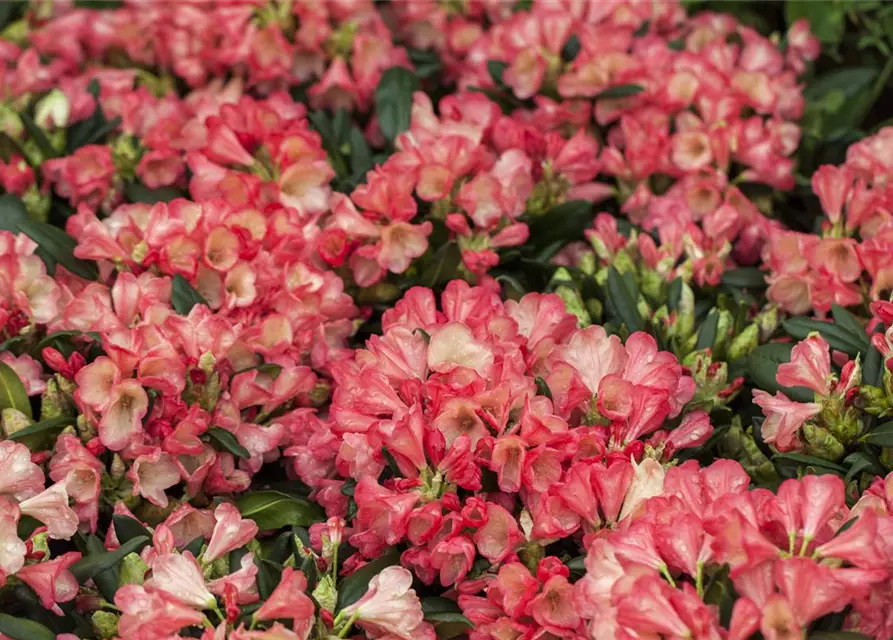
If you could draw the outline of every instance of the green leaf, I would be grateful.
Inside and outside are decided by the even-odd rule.
[[[118,541],[122,544],[136,538],[142,537],[151,538],[152,534],[143,524],[133,518],[123,515],[115,514],[113,517],[113,524]]]
[[[631,290],[625,278],[612,266],[608,271],[607,288],[610,302],[617,314],[618,319],[625,324],[630,333],[644,330],[644,323],[637,308],[638,296],[637,291]]]
[[[165,186],[152,189],[139,182],[128,182],[124,188],[124,195],[126,200],[131,203],[154,204],[160,202],[169,202],[179,198],[183,198],[187,196],[183,191],[175,187],[169,186]]]
[[[845,353],[853,358],[864,349],[867,353],[868,343],[855,337],[845,328],[839,325],[828,322],[801,317],[793,317],[783,321],[783,328],[790,336],[798,340],[806,339],[810,333],[817,332],[826,340],[831,348]]]
[[[841,91],[845,99],[852,98],[864,88],[870,87],[881,70],[875,66],[846,66],[836,68],[818,77],[808,84],[803,93],[807,103],[819,101],[832,91]]]
[[[16,372],[6,363],[0,361],[0,410],[9,408],[16,409],[26,415],[29,419],[33,419],[32,411],[30,401],[24,385]]]
[[[529,221],[530,237],[525,246],[537,251],[541,251],[557,242],[563,245],[574,240],[582,239],[584,231],[592,224],[593,219],[592,210],[593,206],[591,202],[583,200],[572,200],[556,206],[546,213],[536,217]]]
[[[565,43],[561,51],[561,58],[566,62],[573,61],[578,55],[581,49],[581,44],[576,34],[572,34]]]
[[[124,557],[131,553],[137,553],[152,541],[147,536],[140,536],[129,540],[123,544],[118,549],[101,554],[91,555],[82,558],[71,567],[71,572],[81,584],[94,577],[97,573],[116,566]]]
[[[93,582],[94,582],[105,600],[113,603],[115,594],[118,588],[118,576],[113,566],[108,567],[96,572],[92,577]],[[102,541],[95,535],[90,534],[86,541],[86,545],[88,556],[94,556],[100,557],[106,553],[106,549]]]
[[[236,456],[246,458],[250,457],[250,452],[238,442],[234,434],[227,430],[219,427],[212,427],[207,430],[206,434],[211,441],[212,446],[219,451],[226,451]]]
[[[243,517],[254,520],[258,526],[260,530],[272,530],[287,526],[308,526],[325,518],[322,510],[316,505],[288,494],[276,491],[263,490],[245,494],[238,499],[236,503]]]
[[[683,279],[680,277],[676,277],[670,284],[668,291],[668,298],[667,305],[669,310],[674,312],[678,310],[683,290]]]
[[[7,439],[13,441],[19,441],[32,436],[45,435],[55,431],[60,430],[67,426],[76,424],[76,418],[72,416],[60,416],[62,417],[52,418],[35,423],[10,435]],[[0,373],[1,378],[3,373]]]
[[[883,475],[886,473],[884,468],[880,464],[876,457],[863,452],[856,452],[849,455],[844,459],[844,463],[851,466],[845,477],[845,481],[849,482],[858,474],[869,469],[872,475]]]
[[[847,472],[847,468],[840,465],[817,457],[792,453],[778,453],[772,457],[773,462],[778,461],[784,461],[793,463],[799,466],[809,466],[816,467],[843,474]]]
[[[201,534],[182,547],[182,552],[187,552],[191,553],[196,559],[200,554],[203,546],[205,542],[204,538]]]
[[[623,98],[635,95],[644,91],[644,88],[640,85],[631,83],[612,87],[601,92],[595,96],[595,100],[604,99],[616,99]]]
[[[275,380],[281,372],[283,367],[274,363],[265,363],[245,368],[233,374],[236,375],[254,370],[256,370],[263,374],[271,376]]]
[[[49,274],[54,275],[56,264],[60,264],[74,274],[89,280],[96,279],[98,272],[94,263],[76,258],[73,254],[76,242],[61,229],[30,218],[22,202],[14,196],[8,194],[0,197],[0,229],[28,235],[38,246],[37,253],[45,263]]]
[[[537,387],[537,394],[547,397],[550,400],[552,400],[552,394],[550,389],[547,383],[544,378],[538,376],[535,379],[535,383]]]
[[[433,288],[439,284],[453,279],[461,261],[461,253],[456,243],[452,242],[447,242],[435,251],[432,257],[431,262],[423,271],[419,279],[419,284],[429,288]]]
[[[361,598],[368,589],[370,581],[384,569],[399,562],[399,554],[396,548],[390,546],[382,556],[368,563],[352,573],[343,580],[338,588],[338,598],[336,608],[336,612],[352,604]]]
[[[432,50],[408,49],[410,59],[413,65],[415,74],[419,79],[426,79],[442,72],[442,63],[440,57],[436,51]]]
[[[819,631],[808,634],[808,640],[871,640],[870,636],[855,632],[843,631]]]
[[[862,368],[862,382],[867,385],[874,386],[878,386],[883,378],[883,374],[885,367],[884,360],[881,356],[880,352],[872,345],[866,355]],[[880,323],[874,328],[874,333],[884,333],[884,326]]]
[[[755,387],[766,391],[771,394],[781,391],[794,400],[800,402],[814,402],[814,395],[811,390],[800,387],[783,387],[777,383],[776,377],[779,364],[790,362],[791,351],[794,344],[788,343],[775,342],[759,346],[747,357],[746,370]]]
[[[866,355],[870,345],[869,337],[865,329],[855,316],[846,309],[835,303],[831,308],[832,315],[835,322],[838,326],[848,332],[852,337],[854,342],[860,344],[860,352]]]
[[[350,164],[353,177],[356,181],[360,180],[364,177],[366,173],[374,167],[371,150],[363,134],[357,127],[353,127],[350,132],[349,138],[350,154]]]
[[[718,311],[714,309],[709,312],[706,320],[698,332],[698,337],[696,345],[696,350],[700,350],[708,348],[712,348],[716,341],[718,325],[720,315]]]
[[[56,634],[46,627],[32,620],[15,617],[5,613],[0,613],[0,633],[10,637],[14,640],[55,640]]]
[[[868,443],[883,447],[893,447],[893,421],[878,425],[863,437],[862,440]]]
[[[460,613],[461,610],[456,601],[446,598],[437,596],[421,597],[421,606],[425,619],[430,619],[429,616],[448,613]]]
[[[176,274],[172,280],[172,286],[171,303],[175,311],[181,315],[188,315],[194,306],[198,304],[208,305],[204,299],[180,274]]]
[[[46,159],[55,158],[59,155],[52,145],[40,126],[36,124],[32,118],[25,112],[19,114],[21,121],[30,136]]]
[[[765,275],[763,271],[755,267],[743,267],[724,272],[722,279],[722,284],[732,287],[744,289],[761,289],[766,288]]]
[[[498,86],[504,86],[503,76],[505,70],[508,66],[507,62],[496,60],[489,60],[487,63],[487,68],[490,75],[494,82]]]
[[[376,89],[375,98],[376,110],[379,126],[383,136],[390,141],[394,140],[396,136],[409,128],[411,119],[411,111],[413,96],[413,92],[417,89],[418,81],[411,71],[401,67],[393,67],[384,72]]]
[[[815,36],[825,44],[836,44],[840,42],[844,33],[846,8],[842,2],[819,2],[804,0],[789,0],[784,3],[786,23],[790,26],[799,19],[805,18],[809,23],[810,29]]]

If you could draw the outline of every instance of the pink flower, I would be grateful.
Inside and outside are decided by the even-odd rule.
[[[419,257],[424,254],[428,247],[427,237],[431,232],[433,227],[429,220],[419,225],[413,225],[403,222],[393,223],[383,228],[381,234],[382,243],[377,262],[385,269],[393,273],[403,273],[409,266],[413,259]]]
[[[134,460],[127,476],[133,483],[132,495],[140,495],[159,507],[167,507],[168,499],[165,490],[176,485],[181,479],[181,471],[174,458],[160,449],[156,448],[149,453],[140,455]]]
[[[69,506],[69,499],[64,482],[59,482],[50,487],[39,494],[21,502],[19,508],[22,514],[32,517],[47,525],[50,537],[57,539],[70,539],[78,530],[78,516]]]
[[[431,340],[428,346],[428,365],[433,371],[442,372],[448,372],[457,366],[466,367],[473,370],[482,376],[487,377],[493,362],[493,354],[489,346],[475,339],[468,326],[460,322],[454,322],[444,325],[431,335]]]
[[[203,562],[210,563],[237,548],[244,546],[257,535],[258,527],[254,521],[241,518],[239,511],[235,506],[229,503],[222,503],[215,509],[214,514],[216,521],[208,546],[203,556]]]
[[[175,597],[162,590],[154,590],[138,585],[133,584],[120,587],[115,595],[115,605],[123,612],[118,623],[118,634],[123,638],[134,638],[134,640],[160,640],[177,633],[185,627],[201,624],[203,616],[200,612],[183,604]]]
[[[790,362],[779,365],[776,377],[778,383],[785,387],[802,386],[812,389],[816,393],[823,396],[828,395],[830,388],[830,378],[831,374],[829,345],[821,335],[813,335],[795,345],[792,350]]]
[[[271,620],[280,618],[293,619],[296,627],[301,626],[313,620],[315,612],[315,606],[313,602],[306,594],[307,583],[303,573],[287,566],[283,572],[280,582],[260,608],[255,612],[254,617],[258,620]]]
[[[81,554],[77,552],[69,552],[48,561],[29,565],[22,568],[16,573],[17,577],[33,589],[40,599],[42,606],[60,616],[64,614],[57,604],[67,602],[75,598],[78,592],[79,584],[69,568],[81,558]]]
[[[6,364],[15,371],[25,388],[26,392],[29,396],[42,394],[46,388],[46,382],[41,378],[43,371],[41,365],[35,360],[26,354],[17,357],[5,350],[0,356],[0,361]]]
[[[163,591],[184,604],[199,610],[216,607],[216,601],[213,595],[207,588],[200,568],[192,554],[187,551],[182,554],[176,553],[169,553],[156,557],[151,565],[152,575],[144,584],[147,589]]]
[[[39,494],[44,489],[44,475],[40,468],[31,461],[31,453],[25,445],[7,440],[0,441],[0,496],[7,495],[19,500],[23,500]]]
[[[377,636],[389,635],[404,640],[432,640],[435,636],[432,626],[425,623],[420,601],[415,592],[411,587],[413,578],[409,571],[401,567],[392,566],[386,568],[371,580],[366,594],[359,600],[343,610],[344,615],[350,617],[355,615],[362,626]]]
[[[17,536],[17,529],[20,517],[20,513],[17,505],[4,497],[0,496],[0,583],[5,583],[6,576],[14,574],[20,570],[24,565],[27,549],[25,543]]]
[[[108,399],[108,405],[99,424],[99,436],[103,444],[111,450],[119,451],[127,446],[134,435],[141,430],[141,422],[148,409],[148,397],[142,385],[136,379],[128,379],[115,384],[111,389]]]
[[[783,452],[799,450],[802,445],[798,432],[804,423],[819,414],[821,410],[821,406],[815,403],[800,403],[790,400],[785,394],[778,392],[773,396],[762,390],[753,390],[754,403],[761,407],[766,417],[761,430],[764,441],[775,445],[778,450]]]

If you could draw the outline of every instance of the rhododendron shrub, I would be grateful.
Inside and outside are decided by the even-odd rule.
[[[328,1],[46,2],[0,4],[0,639],[440,640],[723,640],[893,636],[893,303],[890,298],[891,128],[880,125],[889,72],[886,12],[872,4],[788,3],[774,11],[662,1],[404,2]]]

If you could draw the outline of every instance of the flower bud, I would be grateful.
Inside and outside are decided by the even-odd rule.
[[[877,416],[887,413],[891,407],[887,394],[883,389],[874,386],[864,385],[859,388],[859,394],[862,407],[864,411],[871,415]]]
[[[14,140],[20,139],[23,130],[23,124],[18,114],[10,107],[0,103],[0,133],[4,133]]]
[[[122,559],[118,572],[118,580],[120,585],[133,584],[142,585],[149,567],[141,558],[137,553],[130,553]]]
[[[666,284],[666,278],[654,270],[643,268],[640,280],[640,289],[643,294],[654,300],[660,300],[664,298],[663,294]]]
[[[27,427],[31,425],[32,421],[22,412],[13,408],[7,408],[2,410],[2,417],[0,417],[0,428],[2,428],[2,434],[7,438]]]
[[[748,355],[759,345],[759,326],[755,323],[746,327],[743,331],[733,338],[728,349],[728,360],[733,361]]]
[[[885,469],[893,471],[893,448],[885,447],[881,451],[879,458],[880,463],[884,466]]]
[[[337,604],[337,598],[338,594],[334,580],[331,575],[327,574],[321,579],[312,593],[313,596],[319,604],[322,609],[332,612],[334,612]]]
[[[674,325],[673,334],[682,341],[688,338],[693,334],[695,319],[695,300],[693,291],[687,283],[683,283],[681,289],[681,293],[676,310],[676,321]]]
[[[36,185],[31,185],[22,196],[22,202],[32,218],[41,222],[46,222],[48,218],[52,203],[52,200],[50,195],[41,191]]]
[[[71,110],[71,106],[70,102],[64,93],[58,89],[53,89],[35,105],[35,122],[40,126],[49,129],[63,129],[67,126],[70,116]]]
[[[756,316],[755,321],[759,329],[759,341],[763,342],[769,339],[776,331],[780,323],[778,309],[775,307],[770,307]]]
[[[725,353],[729,341],[729,335],[732,329],[734,322],[732,315],[728,310],[719,310],[719,316],[713,345],[712,346],[714,356],[721,360]]]
[[[58,383],[55,377],[48,379],[46,384],[46,388],[41,397],[41,406],[40,421],[56,418],[69,414],[72,407],[68,396],[61,391]]]
[[[601,301],[595,298],[586,299],[586,308],[592,320],[597,323],[600,323],[603,315],[603,305]]]
[[[580,328],[584,328],[592,324],[591,317],[579,293],[572,287],[565,285],[561,285],[556,288],[554,292],[564,302],[566,310],[577,317],[577,324]]]
[[[114,613],[107,611],[100,610],[94,612],[91,616],[90,620],[94,630],[99,637],[105,640],[118,637],[118,621],[120,616]]]
[[[76,429],[79,436],[84,443],[88,442],[98,435],[98,431],[95,425],[82,414],[77,417]]]
[[[810,422],[803,424],[802,431],[806,451],[811,455],[827,460],[834,461],[839,459],[845,454],[845,448],[829,431]]]
[[[777,471],[772,463],[757,445],[750,430],[745,431],[741,426],[739,417],[735,416],[729,429],[720,444],[721,456],[736,460],[743,466],[749,475],[759,482],[768,482],[777,478]]]

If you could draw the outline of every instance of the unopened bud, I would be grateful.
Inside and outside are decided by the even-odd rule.
[[[759,345],[759,326],[755,323],[746,327],[743,331],[733,338],[728,349],[728,357],[729,361],[733,361],[748,355]]]
[[[50,129],[64,129],[67,125],[70,117],[71,109],[71,105],[69,100],[65,94],[60,89],[53,89],[35,105],[35,121],[39,126]]]
[[[337,604],[337,598],[338,594],[333,577],[327,574],[318,583],[312,594],[323,610],[334,612]]]
[[[3,435],[7,438],[27,427],[31,425],[32,421],[22,412],[13,408],[7,408],[2,410],[2,417],[0,417],[0,425]]]
[[[593,323],[585,304],[576,289],[566,285],[562,285],[555,288],[555,293],[564,302],[566,310],[577,317],[577,323],[579,328],[584,328]]]
[[[805,449],[810,455],[831,461],[835,461],[841,458],[845,452],[845,448],[829,431],[810,422],[803,425],[801,432],[805,443]]]
[[[100,610],[94,612],[90,618],[93,629],[99,637],[104,640],[118,637],[118,625],[119,615],[109,611]]]
[[[118,575],[119,584],[124,585],[130,584],[143,585],[149,567],[137,553],[130,553],[122,559],[119,569],[119,577]]]

